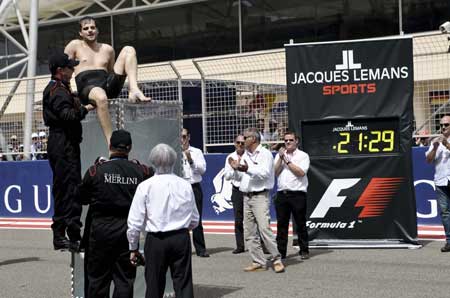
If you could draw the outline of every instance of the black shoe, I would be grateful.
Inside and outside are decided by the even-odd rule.
[[[65,251],[70,249],[70,243],[68,239],[64,238],[60,239],[53,240],[54,251],[55,250]]]
[[[203,258],[209,258],[210,256],[207,252],[203,252],[196,255]]]
[[[234,254],[238,254],[246,252],[245,251],[245,249],[241,248],[237,248],[231,252]]]
[[[441,248],[441,252],[450,252],[450,244],[448,243],[443,247]]]
[[[309,259],[309,252],[300,252],[299,254],[301,259],[304,260]]]

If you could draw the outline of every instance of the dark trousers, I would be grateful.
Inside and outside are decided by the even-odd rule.
[[[93,218],[91,225],[88,250],[87,268],[88,282],[88,298],[110,298],[109,294],[111,282],[114,281],[114,289],[113,298],[132,298],[134,282],[136,275],[136,268],[130,262],[130,256],[126,234],[127,224],[126,218],[121,218],[108,217],[104,218]]]
[[[144,250],[146,262],[145,272],[146,288],[146,293],[145,298],[162,298],[164,294],[166,279],[166,271],[170,268],[176,298],[189,298],[193,297],[192,269],[191,262],[191,244],[189,232],[186,228],[176,231],[153,233],[147,233]]]
[[[48,158],[53,174],[53,186],[52,191],[54,199],[54,211],[52,228],[54,237],[54,240],[61,240],[65,238],[66,232],[70,240],[81,240],[80,234],[81,224],[80,220],[82,207],[78,202],[78,187],[81,182],[80,148],[78,143],[71,142],[66,137],[64,133],[60,132],[51,132],[48,141]]]
[[[277,218],[277,237],[276,237],[278,249],[282,257],[286,257],[287,250],[289,222],[292,213],[295,223],[296,221],[300,250],[302,252],[309,252],[308,241],[308,236],[306,224],[306,208],[307,210],[306,196],[306,192],[287,192],[279,191],[275,201],[275,206]]]
[[[243,194],[237,187],[233,186],[231,199],[232,201],[235,221],[234,225],[236,244],[236,248],[244,250],[245,248],[244,239],[243,216]]]
[[[193,237],[193,242],[195,249],[197,255],[203,254],[206,250],[205,244],[204,233],[202,223],[202,217],[203,199],[203,195],[200,183],[195,183],[191,185],[194,193],[196,204],[197,209],[199,213],[199,223],[197,227],[192,231]]]

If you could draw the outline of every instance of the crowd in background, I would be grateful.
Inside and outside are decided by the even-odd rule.
[[[0,161],[21,161],[26,159],[24,155],[24,145],[19,142],[17,135],[13,135],[9,138],[6,150],[0,147]],[[33,132],[31,136],[32,140],[30,147],[30,155],[29,160],[43,160],[47,159],[47,134],[44,130],[39,132]]]

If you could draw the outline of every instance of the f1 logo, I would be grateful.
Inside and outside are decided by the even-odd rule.
[[[401,177],[381,178],[375,177],[377,178],[372,178],[354,206],[363,208],[357,218],[363,218],[374,217],[382,215],[385,209],[397,191],[400,185],[405,179]],[[338,195],[340,194],[341,190],[350,188],[357,184],[362,178],[349,178],[347,179],[334,179],[328,187],[313,212],[311,213],[310,218],[324,218],[328,212],[330,208],[340,208],[347,197]]]
[[[343,50],[342,53],[342,64],[336,65],[336,70],[340,70],[357,69],[361,69],[361,63],[354,63],[354,61],[353,50]]]
[[[352,178],[350,179],[334,179],[331,183],[327,189],[316,207],[312,213],[311,212],[310,218],[323,218],[331,207],[340,207],[343,203],[347,196],[339,196],[340,190],[351,188],[361,180],[361,178]]]

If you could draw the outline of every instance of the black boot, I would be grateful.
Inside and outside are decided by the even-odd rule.
[[[70,246],[70,242],[67,238],[63,237],[65,238],[59,237],[61,238],[54,238],[53,242],[54,250],[59,250],[64,251],[69,250]]]

